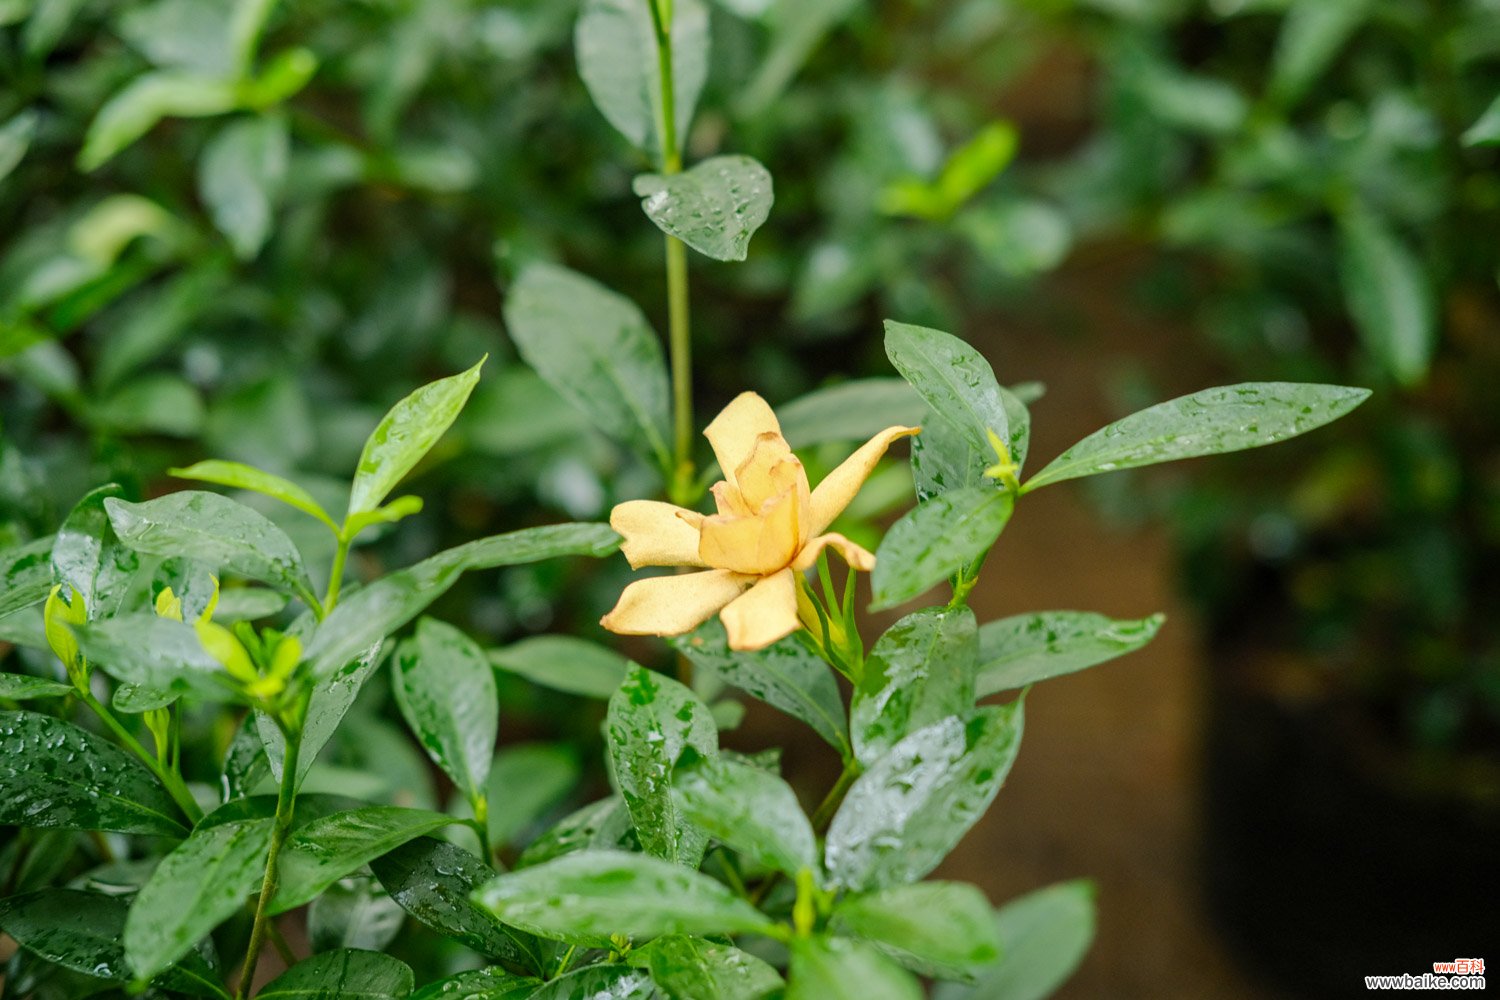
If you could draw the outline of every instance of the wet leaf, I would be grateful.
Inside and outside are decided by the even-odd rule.
[[[342,949],[319,954],[297,964],[257,992],[257,1000],[404,1000],[412,991],[415,982],[412,970],[398,959],[376,952]]]
[[[778,776],[754,766],[722,759],[696,761],[679,769],[673,779],[674,796],[682,814],[711,837],[760,864],[793,876],[803,869],[819,872],[820,866],[815,834],[793,790]]]
[[[850,714],[857,759],[868,765],[911,732],[950,716],[964,715],[975,702],[975,670],[980,647],[974,614],[966,607],[925,609],[902,618],[879,638],[866,659],[864,673],[854,693]]]
[[[72,685],[34,676],[11,673],[0,673],[0,699],[18,701],[65,696],[74,692]]]
[[[607,699],[618,689],[632,663],[618,653],[597,643],[567,635],[545,635],[531,637],[502,648],[489,651],[488,656],[493,666],[549,688],[587,697]]]
[[[1004,442],[1010,438],[1009,414],[1000,387],[988,362],[973,348],[957,338],[943,332],[887,320],[886,325],[886,352],[892,364],[936,413],[953,424],[970,444],[982,454],[993,454],[986,431],[992,431]]]
[[[0,551],[0,619],[31,605],[39,604],[46,600],[52,585],[52,573],[50,554],[53,540],[50,536]]]
[[[1094,888],[1088,881],[1062,882],[1020,897],[1001,908],[996,917],[1002,948],[1002,960],[981,973],[973,987],[950,984],[939,985],[934,1000],[1040,1000],[1051,995],[1070,977],[1086,953],[1095,933]]]
[[[403,716],[434,763],[438,765],[470,799],[483,794],[495,751],[499,708],[493,669],[476,643],[457,629],[436,619],[424,618],[419,622],[414,637],[401,644],[392,660],[394,696]]]
[[[487,785],[489,808],[489,833],[492,844],[498,846],[509,844],[564,799],[576,787],[581,771],[577,750],[569,744],[509,745],[495,756]]]
[[[411,840],[456,822],[446,814],[394,806],[373,805],[320,818],[304,825],[287,839],[280,856],[280,879],[268,912],[275,915],[305,904],[335,882],[361,866]]]
[[[751,236],[767,219],[774,199],[772,177],[765,167],[751,157],[740,155],[710,157],[684,172],[667,175],[646,174],[636,177],[632,189],[642,200],[643,212],[661,229],[704,255],[720,261],[745,261]]]
[[[816,390],[778,408],[777,415],[785,438],[795,448],[804,448],[828,442],[864,441],[893,424],[912,426],[920,425],[927,410],[925,402],[905,380],[894,378],[867,378],[845,381]]]
[[[657,112],[661,99],[661,78],[655,29],[649,7],[633,0],[586,0],[578,21],[574,40],[579,72],[594,103],[606,119],[634,145],[649,152],[661,150],[661,139],[657,134]],[[672,75],[675,111],[674,124],[678,145],[685,140],[696,102],[707,75],[709,48],[708,10],[702,0],[676,0],[671,6]]]
[[[517,861],[516,868],[530,867],[578,851],[596,849],[631,849],[638,846],[628,810],[619,796],[612,796],[581,808],[560,821],[529,844]]]
[[[859,892],[916,881],[932,871],[982,815],[998,791],[1017,755],[1023,727],[1022,701],[980,709],[969,718],[951,717],[910,734],[855,781],[829,827],[824,860],[834,883]]]
[[[378,881],[370,878],[343,879],[331,886],[309,906],[307,913],[308,934],[314,951],[319,952],[342,948],[382,951],[394,940],[404,921],[405,913]]]
[[[966,978],[975,968],[998,961],[1002,951],[991,905],[979,889],[966,883],[932,881],[887,888],[875,892],[847,897],[835,906],[830,925],[836,931],[869,940],[903,965],[920,974],[941,978]]]
[[[50,555],[54,582],[63,585],[65,595],[73,587],[82,597],[90,618],[99,618],[116,612],[129,584],[139,568],[139,559],[135,552],[120,542],[105,510],[105,500],[120,497],[123,491],[117,484],[110,484],[93,490],[76,503],[55,537]]]
[[[785,983],[775,968],[763,960],[732,946],[689,936],[671,936],[656,939],[643,947],[632,950],[628,957],[629,961],[650,971],[652,980],[673,1000],[761,1000],[781,988]]]
[[[234,700],[240,697],[224,667],[205,650],[192,626],[150,613],[137,613],[93,622],[73,629],[80,648],[91,664],[122,682],[161,692],[170,697],[188,693],[215,700]]]
[[[1438,340],[1437,305],[1425,263],[1379,218],[1369,210],[1355,209],[1340,218],[1340,278],[1347,306],[1367,351],[1392,378],[1404,385],[1416,385],[1426,378]]]
[[[335,531],[338,526],[313,496],[300,486],[282,477],[239,462],[220,460],[205,460],[184,468],[175,468],[168,471],[173,477],[212,483],[232,488],[248,490],[277,499],[320,520]]]
[[[225,802],[246,796],[269,777],[271,772],[263,744],[258,732],[256,717],[252,714],[247,716],[238,728],[226,752],[221,772],[220,794]]]
[[[884,610],[915,598],[945,580],[955,576],[988,552],[1005,528],[1014,509],[1014,494],[985,485],[949,491],[922,503],[902,517],[889,529],[877,550],[877,562],[871,578],[874,610]]]
[[[786,1000],[922,1000],[923,992],[917,980],[893,961],[869,944],[845,938],[812,937],[795,939],[792,944]]]
[[[460,973],[424,986],[411,995],[408,1000],[511,1000],[529,1000],[544,983],[539,979],[514,975],[500,968],[492,966]]]
[[[530,996],[529,1000],[652,1000],[656,995],[655,986],[648,975],[629,966],[600,964],[583,968],[554,979]]]
[[[1091,612],[1053,611],[1014,616],[988,623],[979,628],[980,654],[976,696],[983,697],[1097,665],[1143,647],[1154,638],[1166,618],[1159,614],[1138,620],[1117,620]]]
[[[178,808],[144,764],[102,738],[52,716],[19,711],[0,713],[0,824],[30,827],[93,830],[172,837],[185,835]]]
[[[379,663],[382,644],[378,641],[357,654],[332,672],[315,680],[304,724],[297,769],[299,786],[316,761],[318,755],[330,740]],[[273,720],[263,713],[256,713],[256,724],[271,772],[276,780],[280,782],[285,754],[284,738]]]

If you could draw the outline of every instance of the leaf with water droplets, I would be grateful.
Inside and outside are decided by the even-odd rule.
[[[655,985],[646,973],[628,966],[598,964],[576,970],[552,980],[530,996],[528,1000],[652,1000],[656,995]]]
[[[1368,389],[1308,383],[1247,383],[1199,391],[1137,412],[1090,435],[1061,454],[1026,483],[1026,490],[1078,477],[1175,460],[1260,447],[1303,434],[1347,414],[1371,395]]]
[[[529,1000],[543,984],[541,979],[514,975],[498,967],[493,966],[468,971],[433,982],[417,990],[406,1000]]]
[[[777,775],[748,764],[721,758],[694,762],[679,769],[673,779],[674,797],[684,815],[716,840],[760,864],[794,877],[802,868],[816,872],[820,869],[815,834],[793,790]]]
[[[661,101],[661,73],[653,19],[647,4],[636,0],[586,0],[576,26],[574,45],[580,76],[599,111],[628,140],[642,150],[660,152],[661,144],[657,123],[657,110]],[[703,0],[677,0],[667,8],[672,11],[671,42],[675,132],[679,146],[687,133],[698,97],[707,76],[709,48],[709,15]]]
[[[679,935],[659,938],[630,952],[627,958],[632,964],[649,969],[653,982],[673,1000],[761,1000],[784,986],[784,980],[772,965],[757,957],[732,946],[695,937]]]
[[[261,884],[274,821],[267,817],[200,826],[161,861],[133,902],[126,920],[123,938],[128,965],[136,978],[149,979],[176,963],[217,926],[232,916]]]
[[[280,856],[280,879],[268,910],[273,916],[307,903],[336,881],[363,865],[409,841],[457,821],[445,814],[395,806],[373,805],[324,817],[303,826],[287,840]]]
[[[119,497],[123,491],[117,484],[110,484],[91,491],[75,504],[55,537],[50,555],[54,582],[63,585],[65,595],[72,588],[81,595],[90,618],[99,618],[115,613],[139,567],[139,559],[135,551],[122,544],[110,522],[105,506],[105,500]]]
[[[332,671],[315,679],[304,723],[297,770],[299,786],[314,764],[318,755],[328,743],[379,663],[383,643],[376,641]],[[280,782],[285,754],[284,737],[273,719],[262,712],[256,712],[256,725],[272,775]]]
[[[1051,996],[1070,977],[1087,952],[1095,932],[1095,891],[1091,882],[1078,880],[1056,884],[1024,895],[1001,907],[995,918],[1002,947],[1002,958],[980,973],[975,985],[940,984],[933,1000],[1040,1000]]]
[[[0,713],[0,825],[106,831],[180,838],[185,832],[178,809],[151,771],[135,758],[100,737],[58,718],[25,711]]]
[[[616,781],[634,825],[641,847],[647,853],[696,868],[706,845],[706,835],[681,817],[671,794],[671,775],[682,754],[689,748],[702,757],[714,757],[718,749],[717,729],[708,708],[687,687],[665,676],[637,666],[610,700],[606,724],[606,742]]]
[[[112,499],[103,502],[120,540],[140,553],[165,557],[188,556],[226,571],[263,582],[298,597],[310,605],[316,602],[298,549],[282,530],[256,511],[227,497],[202,491],[183,491],[138,504]]]
[[[257,727],[257,717],[253,714],[248,714],[238,728],[226,751],[221,771],[220,787],[222,798],[226,802],[247,796],[270,776],[271,770]]]
[[[1018,700],[1008,705],[981,708],[968,717],[950,717],[908,735],[857,778],[829,827],[825,849],[825,864],[834,883],[858,892],[913,882],[932,872],[987,809],[1014,763],[1023,730],[1023,702]]]
[[[607,699],[617,690],[632,665],[631,661],[613,650],[594,642],[566,635],[544,635],[530,637],[505,647],[489,651],[488,656],[493,666],[552,689],[592,698]]]
[[[878,547],[876,565],[871,578],[873,610],[888,609],[916,597],[975,563],[994,544],[1008,523],[1014,508],[1014,494],[989,486],[974,486],[948,492],[920,504],[893,525]]]
[[[457,418],[479,378],[484,358],[469,370],[428,384],[410,394],[392,407],[366,441],[356,471],[351,490],[348,514],[352,516],[374,511],[391,491],[427,453]]]
[[[49,555],[54,540],[50,536],[0,551],[0,618],[46,600],[52,585],[53,575]]]
[[[415,979],[412,970],[400,960],[377,952],[341,949],[315,955],[295,965],[256,993],[257,1000],[404,1000],[412,991]]]
[[[1000,957],[1001,948],[992,908],[980,889],[967,883],[932,881],[892,887],[871,893],[847,896],[835,906],[829,926],[838,932],[865,939],[912,971],[934,978],[968,978],[976,968],[994,962]]]
[[[987,474],[996,463],[998,457],[991,443],[978,444],[946,418],[930,410],[920,421],[922,432],[912,438],[911,464],[917,499],[923,501],[953,490],[977,486],[994,487],[994,481]],[[1010,447],[1018,475],[1028,453],[1030,434],[1030,413],[1017,395],[1001,386],[1001,396],[1007,410],[1011,430]]]
[[[1093,612],[1051,611],[1014,616],[985,624],[979,628],[980,660],[976,697],[1021,688],[1036,682],[1091,667],[1143,647],[1154,638],[1166,617],[1159,614],[1138,620],[1117,620]]]
[[[922,1000],[922,988],[914,977],[871,945],[851,938],[819,937],[793,939],[785,1000]]]
[[[885,754],[894,744],[913,731],[947,717],[965,714],[975,703],[975,669],[979,651],[978,632],[973,612],[963,606],[956,608],[928,608],[906,616],[885,632],[877,641],[866,660],[864,674],[855,689],[851,707],[852,732],[858,759],[867,765]]]
[[[776,412],[784,437],[795,448],[799,449],[829,442],[865,441],[894,424],[913,426],[919,425],[927,411],[926,403],[905,380],[889,377],[878,377],[844,381],[816,390],[778,408]]]
[[[578,851],[594,849],[636,849],[638,845],[628,810],[619,796],[611,796],[581,808],[563,818],[529,844],[517,860],[516,868],[530,867]]]
[[[458,629],[430,617],[419,620],[414,637],[400,644],[392,660],[393,692],[401,713],[431,758],[470,800],[483,794],[495,751],[499,707],[494,672],[479,647]]]
[[[72,628],[80,648],[91,664],[123,682],[167,693],[174,697],[191,692],[206,699],[244,701],[222,664],[204,649],[193,626],[147,612],[100,620]]]
[[[937,330],[887,320],[885,346],[891,363],[939,416],[951,422],[979,453],[992,453],[987,432],[993,432],[1000,440],[1010,442],[1017,464],[1024,456],[1025,442],[1017,449],[1011,440],[1010,408],[989,363],[972,347],[956,337]]]
[[[342,948],[382,951],[395,939],[404,921],[405,913],[378,881],[367,876],[339,880],[309,905],[307,913],[307,929],[313,952],[319,952]]]
[[[622,934],[642,939],[671,934],[713,935],[764,931],[772,921],[727,887],[704,874],[670,862],[640,854],[617,851],[584,851],[495,878],[476,892],[474,899],[504,922],[538,934],[584,943],[606,942],[612,934]]]
[[[635,178],[633,188],[647,216],[663,231],[710,258],[725,261],[744,261],[752,234],[766,221],[774,199],[771,175],[764,166],[749,156],[728,155],[709,158],[684,172],[673,174],[644,174]]]
[[[76,690],[69,684],[34,676],[11,673],[0,673],[0,699],[17,701],[66,696]]]

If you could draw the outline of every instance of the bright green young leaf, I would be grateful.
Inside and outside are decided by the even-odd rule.
[[[579,809],[565,817],[529,844],[516,862],[517,869],[535,866],[571,853],[588,850],[620,850],[633,849],[638,846],[628,810],[619,796],[610,796]]]
[[[224,126],[206,146],[199,161],[198,189],[215,225],[228,239],[237,256],[243,260],[253,260],[271,233],[274,212],[287,173],[289,157],[289,137],[286,120],[278,115],[265,115],[237,120]]]
[[[406,1000],[454,1000],[457,996],[469,1000],[528,1000],[544,985],[540,979],[514,975],[498,967],[491,966],[465,972],[429,983],[410,995]]]
[[[394,523],[421,512],[424,505],[420,497],[405,494],[370,511],[352,515],[347,518],[343,531],[345,537],[353,539],[367,528],[377,525]]]
[[[579,72],[593,101],[605,118],[634,145],[649,152],[660,152],[662,145],[657,126],[661,95],[661,81],[656,34],[650,7],[634,0],[584,0],[574,39]],[[706,78],[709,52],[708,11],[702,0],[675,0],[671,5],[672,76],[675,108],[674,127],[679,149],[686,136],[698,97]]]
[[[549,385],[586,415],[599,431],[622,442],[664,470],[670,466],[668,376],[658,337],[636,304],[578,273],[550,264],[534,263],[524,269],[510,289],[504,308],[505,323],[521,355]],[[607,0],[643,8],[631,0]]]
[[[655,985],[647,974],[629,966],[621,965],[597,964],[581,968],[552,980],[529,996],[528,1000],[629,1000],[653,1000],[657,995]]]
[[[692,869],[646,855],[615,851],[587,851],[568,855],[540,865],[500,876],[477,891],[475,899],[505,923],[538,934],[570,940],[608,939],[611,934],[623,934],[643,939],[672,934],[725,934],[763,931],[771,921],[721,883]]]
[[[1294,0],[1282,22],[1270,71],[1269,93],[1277,100],[1287,105],[1295,104],[1324,72],[1353,33],[1369,16],[1372,0],[1340,0],[1334,3],[1323,0]]]
[[[812,937],[795,939],[792,944],[786,1000],[922,1000],[923,990],[914,977],[871,945],[847,938]]]
[[[501,924],[490,913],[473,902],[471,895],[498,874],[477,857],[452,844],[421,836],[370,862],[373,873],[394,899],[412,918],[519,973],[541,973],[547,969],[554,947],[523,931]]]
[[[171,837],[183,836],[179,809],[154,776],[141,762],[102,738],[56,717],[26,711],[0,712],[0,825],[104,831]]]
[[[886,214],[941,221],[950,217],[999,175],[1013,160],[1019,144],[1018,130],[1008,122],[998,121],[988,125],[952,154],[934,182],[914,177],[893,183],[882,192],[879,203],[880,210]]]
[[[400,644],[392,660],[393,692],[401,713],[431,758],[471,800],[483,793],[493,759],[498,731],[499,704],[493,669],[474,641],[452,626],[435,619],[420,619],[414,637]]]
[[[464,372],[428,384],[408,395],[393,406],[367,440],[359,461],[351,490],[348,512],[351,516],[373,511],[438,441],[458,416],[478,380],[485,358]]]
[[[1418,384],[1426,377],[1437,342],[1437,306],[1425,263],[1371,211],[1358,209],[1345,213],[1340,220],[1340,278],[1347,306],[1367,351],[1398,382],[1407,386]]]
[[[877,551],[877,562],[871,581],[875,611],[893,607],[918,596],[974,563],[991,548],[1008,523],[1015,506],[1013,493],[979,485],[948,492],[918,505],[896,522],[886,534]]]
[[[641,846],[646,853],[696,868],[706,845],[706,837],[680,814],[671,794],[671,775],[682,754],[689,749],[708,759],[718,752],[718,734],[710,712],[692,691],[670,678],[637,666],[610,700],[606,725],[607,747],[617,785],[632,818]]]
[[[156,690],[173,697],[192,692],[209,700],[233,700],[238,697],[236,688],[222,665],[205,650],[192,626],[148,613],[137,613],[98,621],[72,629],[80,648],[91,664],[123,682]]]
[[[976,695],[983,697],[1097,665],[1143,647],[1154,638],[1166,618],[1159,614],[1138,620],[1118,620],[1090,612],[1054,611],[1019,615],[987,623],[979,628],[979,669]]]
[[[242,463],[223,460],[205,460],[185,468],[171,468],[168,473],[178,478],[200,481],[259,493],[281,501],[318,519],[335,531],[339,528],[332,518],[304,488],[282,477]]]
[[[75,690],[72,685],[40,677],[13,673],[0,673],[0,700],[21,701],[66,696]]]
[[[1002,948],[1002,960],[980,974],[974,985],[942,984],[938,989],[934,1000],[1041,1000],[1052,995],[1070,977],[1087,952],[1095,931],[1095,894],[1092,884],[1082,880],[1061,883],[1030,893],[1003,906],[996,915]]]
[[[46,601],[54,580],[49,556],[53,540],[49,535],[0,552],[0,619],[19,610]]]
[[[297,769],[299,786],[315,762],[318,754],[327,744],[379,663],[382,643],[378,640],[336,667],[318,677],[314,683],[305,720]],[[275,779],[280,782],[285,754],[284,738],[273,720],[261,712],[256,715],[257,730],[265,750],[267,762]]]
[[[643,174],[634,179],[633,190],[642,200],[643,212],[663,231],[710,258],[723,261],[745,261],[751,236],[767,220],[774,198],[771,174],[762,165],[748,156],[714,156],[683,172],[672,174]]]
[[[404,1000],[414,989],[414,974],[406,964],[395,958],[376,952],[342,949],[317,954],[295,965],[256,993],[257,1000]]]
[[[592,698],[607,699],[618,689],[632,665],[628,659],[608,648],[590,641],[565,635],[533,636],[505,647],[488,651],[488,658],[493,666],[548,688]]]
[[[367,877],[339,880],[309,905],[307,913],[307,928],[312,950],[318,952],[342,948],[379,951],[385,950],[395,938],[404,923],[405,913],[378,881]]]
[[[1204,390],[1150,407],[1096,431],[1061,454],[1026,483],[1025,491],[1079,477],[1181,459],[1224,453],[1267,445],[1311,431],[1350,412],[1371,395],[1367,389],[1307,383],[1246,383]]]
[[[935,868],[984,812],[997,793],[1015,759],[1023,730],[1022,701],[1003,706],[982,708],[968,718],[951,717],[910,734],[857,778],[829,827],[824,859],[834,883],[859,891],[915,882]]]
[[[274,915],[307,903],[336,881],[363,865],[411,840],[456,822],[445,814],[418,809],[376,805],[323,817],[306,824],[289,837],[280,855],[280,881],[268,911]]]
[[[883,889],[872,893],[846,897],[835,907],[830,925],[835,931],[868,940],[914,972],[940,978],[956,978],[968,975],[978,967],[995,962],[1001,955],[1000,937],[989,902],[978,888],[967,883],[932,881]]]
[[[802,868],[817,872],[820,868],[815,834],[791,787],[778,776],[750,765],[721,758],[700,760],[680,768],[672,779],[674,797],[682,813],[711,837],[760,864],[794,877]]]
[[[691,660],[697,669],[710,672],[724,683],[734,686],[811,726],[822,738],[846,756],[851,752],[842,698],[828,665],[794,638],[785,639],[757,651],[739,652],[730,650],[723,624],[715,616],[694,632],[670,640],[676,649]]]
[[[577,752],[571,744],[525,744],[508,746],[495,756],[487,784],[489,807],[488,825],[491,843],[497,846],[509,844],[564,799],[577,785],[582,770]]]
[[[1009,410],[989,363],[973,348],[959,339],[940,331],[887,320],[885,346],[891,363],[936,413],[953,424],[980,453],[993,454],[987,432],[992,432],[1004,442],[1010,439]]]
[[[775,968],[763,960],[732,946],[690,936],[670,936],[655,939],[643,947],[632,950],[627,958],[632,964],[648,969],[656,985],[673,1000],[762,1000],[784,986],[784,981]]]
[[[924,609],[902,618],[879,638],[866,659],[864,674],[855,690],[851,710],[853,739],[859,761],[870,764],[911,732],[948,717],[966,714],[975,702],[975,670],[980,647],[974,613],[963,606],[948,609],[936,608]]]
[[[195,944],[237,911],[261,884],[273,823],[268,817],[201,826],[162,860],[132,903],[123,935],[127,961],[136,979],[150,979],[181,960]]]
[[[77,502],[59,529],[52,545],[51,558],[54,582],[62,584],[66,594],[71,587],[81,595],[90,618],[102,617],[115,612],[139,566],[139,560],[135,552],[121,543],[110,523],[105,506],[106,500],[119,497],[123,490],[117,485],[111,484],[93,490]]]
[[[91,123],[78,162],[80,169],[92,172],[144,135],[162,119],[168,117],[200,117],[218,115],[234,110],[239,100],[233,83],[186,73],[155,71],[138,77],[107,101]]]
[[[894,378],[865,378],[838,383],[814,391],[778,408],[777,415],[785,438],[796,449],[829,442],[864,441],[893,424],[921,426],[928,407],[905,380]]]

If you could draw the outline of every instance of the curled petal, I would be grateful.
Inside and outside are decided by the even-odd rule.
[[[779,423],[769,405],[755,392],[745,392],[736,397],[704,430],[727,481],[733,486],[737,485],[735,471],[749,458],[759,437],[763,434],[769,433],[781,436]]]
[[[703,518],[698,554],[704,564],[743,573],[766,575],[786,567],[791,562],[801,545],[801,521],[798,495],[789,489],[779,497],[767,502],[762,513],[751,517],[714,516]]]
[[[714,484],[710,491],[713,495],[718,515],[733,517],[751,517],[755,512],[746,503],[737,488],[726,481],[721,481]]]
[[[621,549],[633,569],[648,566],[703,566],[698,554],[700,528],[704,515],[659,501],[635,500],[616,505],[610,515],[610,526],[625,539]]]
[[[820,534],[839,516],[852,500],[892,442],[902,437],[917,434],[920,428],[893,426],[878,433],[829,474],[812,492],[810,500],[811,518],[809,529],[812,535]]]
[[[839,533],[830,532],[815,537],[801,550],[793,564],[793,568],[799,571],[808,569],[815,565],[819,556],[824,548],[832,548],[839,552],[849,566],[862,572],[871,572],[875,565],[875,555]]]
[[[752,452],[735,471],[737,488],[746,505],[753,510],[759,510],[765,503],[789,490],[796,490],[804,509],[808,501],[809,489],[805,469],[780,433],[764,433],[757,438]]]
[[[722,609],[721,615],[731,650],[746,651],[760,649],[790,634],[799,627],[795,577],[792,569],[784,569],[761,580]]]
[[[625,588],[616,606],[600,622],[605,628],[618,634],[671,636],[689,632],[740,595],[755,578],[720,570],[710,570],[704,572],[653,577],[636,581]]]

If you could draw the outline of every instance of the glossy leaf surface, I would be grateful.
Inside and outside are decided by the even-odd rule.
[[[763,865],[793,876],[804,868],[816,872],[820,869],[816,838],[792,788],[778,776],[750,765],[722,758],[699,761],[679,769],[673,780],[675,798],[682,812],[696,826],[730,848]]]
[[[967,607],[925,609],[902,618],[879,638],[865,661],[865,671],[855,691],[851,709],[854,745],[859,759],[867,765],[880,757],[910,732],[950,716],[965,715],[975,701],[975,671],[980,645],[973,613]]]
[[[1138,620],[1119,620],[1089,612],[1057,611],[1019,615],[987,623],[979,628],[979,669],[976,686],[978,698],[1091,667],[1143,647],[1153,639],[1166,619],[1159,614]]]
[[[880,544],[871,581],[875,610],[890,608],[917,597],[944,580],[954,576],[985,554],[1003,532],[1015,507],[1013,494],[988,486],[974,486],[944,493],[920,504],[893,525]]]
[[[401,644],[392,660],[394,695],[400,711],[430,757],[454,782],[470,798],[483,793],[494,755],[498,729],[499,704],[493,670],[478,646],[458,629],[434,618],[420,620],[414,637]]]
[[[636,177],[632,189],[642,200],[643,212],[663,231],[710,258],[723,261],[744,261],[752,235],[767,219],[774,199],[771,174],[758,161],[743,155],[713,156],[676,175],[647,174]]]

